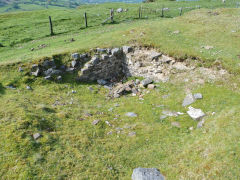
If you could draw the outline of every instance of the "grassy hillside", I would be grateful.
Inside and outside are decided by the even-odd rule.
[[[77,10],[46,10],[31,12],[12,13],[0,16],[0,42],[6,47],[0,47],[0,178],[5,179],[130,179],[132,170],[137,167],[157,167],[169,180],[182,179],[239,179],[240,151],[239,145],[240,141],[239,111],[240,91],[239,27],[240,9],[201,9],[188,12],[180,17],[175,17],[179,11],[169,15],[175,18],[162,18],[155,15],[134,20],[133,16],[138,16],[137,11],[138,7],[134,5],[114,4],[104,4],[106,5],[86,6]],[[28,68],[33,63],[44,57],[54,56],[62,61],[70,61],[70,53],[88,51],[93,48],[100,47],[116,47],[122,45],[142,45],[153,46],[163,52],[182,60],[190,57],[199,61],[199,65],[214,68],[221,66],[234,74],[227,79],[224,78],[214,82],[208,81],[202,85],[185,81],[179,78],[172,82],[156,84],[157,88],[148,92],[144,97],[144,102],[130,95],[112,100],[105,99],[107,90],[94,83],[77,83],[72,75],[66,75],[61,83],[46,81],[42,78],[37,78],[26,75]],[[197,123],[186,114],[187,108],[180,106],[185,96],[186,89],[203,94],[203,99],[194,103],[194,107],[202,109],[207,114],[203,128],[197,128]],[[116,15],[114,24],[107,23],[101,26],[102,20],[108,16],[110,8],[129,8],[129,13]],[[186,113],[182,116],[167,118],[161,121],[160,116],[165,108]],[[48,16],[51,15],[53,20],[55,36],[49,37]],[[85,11],[89,14],[89,28],[85,29],[82,16]],[[134,112],[139,115],[135,119],[124,116],[125,112]],[[37,142],[32,138],[33,134],[39,132],[42,136]],[[180,128],[172,126],[171,122],[177,122],[181,124]],[[95,119],[100,119],[100,123],[95,126],[91,124]],[[19,65],[24,67],[24,73],[17,72]],[[7,84],[16,86],[16,90],[6,88]],[[123,128],[122,132],[118,134],[116,128]],[[104,121],[109,121],[113,126],[109,127]],[[33,90],[26,90],[27,85],[31,86]],[[128,136],[132,132],[136,132],[136,136]],[[157,4],[149,4],[150,8]],[[178,3],[172,6],[180,7]],[[193,78],[190,73],[187,78]],[[210,49],[203,48],[211,45]],[[114,106],[119,103],[119,107]],[[188,129],[193,126],[193,130]]]

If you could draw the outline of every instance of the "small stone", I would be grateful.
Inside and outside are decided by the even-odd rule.
[[[117,104],[114,104],[115,107],[119,107],[121,105]]]
[[[136,85],[139,85],[140,84],[140,80],[138,79],[136,79],[135,82]]]
[[[177,30],[172,33],[174,34],[179,34],[180,32],[181,31]]]
[[[46,80],[51,80],[51,76],[47,76],[43,78]]]
[[[97,80],[97,82],[98,84],[103,86],[107,84],[108,82],[102,79],[101,79]]]
[[[197,93],[193,95],[195,99],[202,99],[203,97],[201,93]]]
[[[107,53],[107,49],[98,48],[96,49],[97,53]]]
[[[155,85],[153,84],[148,84],[147,88],[148,86],[148,89],[154,89],[155,87]]]
[[[152,79],[148,78],[143,80],[142,79],[141,83],[144,87],[147,86],[147,85],[152,83],[154,81]]]
[[[59,81],[62,81],[62,76],[58,76],[56,79]]]
[[[131,117],[137,117],[137,114],[133,112],[128,112],[124,115],[126,116]]]
[[[113,111],[113,108],[109,108],[108,111],[111,112]]]
[[[33,138],[36,140],[40,138],[41,137],[40,133],[35,133],[34,135],[33,133]]]
[[[167,110],[163,110],[162,113],[164,115],[172,117],[174,116],[177,117],[178,115],[178,113],[174,111]]]
[[[74,60],[78,60],[80,56],[79,55],[78,53],[74,53],[71,55]]]
[[[197,125],[197,128],[199,128],[203,127],[205,120],[204,119],[200,121],[199,121]]]
[[[191,132],[194,128],[193,127],[189,127],[189,129]]]
[[[114,133],[111,131],[106,134],[108,135],[112,135]]]
[[[197,121],[198,120],[199,120],[205,116],[205,113],[200,109],[196,109],[190,106],[189,109],[189,111],[187,111],[188,114],[192,119]]]
[[[139,168],[134,169],[132,175],[132,180],[163,180],[165,179],[163,175],[162,175],[158,169],[154,168],[143,168],[139,167]]]
[[[123,51],[125,54],[129,53],[133,51],[133,48],[129,46],[123,46]]]
[[[109,121],[105,121],[106,124],[111,127],[112,126]]]
[[[23,72],[25,70],[21,67],[19,67],[18,71],[21,72]]]
[[[115,48],[111,50],[112,55],[113,55],[117,57],[123,54],[121,53],[123,52],[122,49],[118,48]]]
[[[161,120],[165,119],[169,116],[165,115],[161,115],[160,117],[160,121]]]
[[[74,69],[77,65],[79,63],[75,60],[74,59],[71,63],[71,65]]]
[[[159,57],[162,56],[162,53],[154,52],[152,52],[150,56],[151,60],[158,60]]]
[[[92,92],[95,90],[90,86],[90,87],[87,88]]]
[[[33,72],[31,72],[32,75],[38,77],[41,73],[41,72],[39,68],[37,68],[37,70]]]
[[[136,135],[136,132],[129,132],[128,135],[129,136],[131,137]]]
[[[77,91],[76,90],[72,90],[72,92],[74,95]]]
[[[119,13],[123,12],[123,8],[119,8],[115,11],[118,13]]]
[[[27,91],[28,90],[32,90],[33,89],[29,86],[26,86]]]
[[[188,94],[185,98],[182,104],[183,107],[187,106],[195,102],[195,100],[196,100],[192,94]]]
[[[180,128],[181,127],[179,122],[172,122],[171,125],[175,127]]]
[[[94,120],[92,123],[92,125],[96,125],[101,121],[99,120]]]

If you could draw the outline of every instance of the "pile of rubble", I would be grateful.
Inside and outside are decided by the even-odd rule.
[[[150,79],[145,79],[141,81],[137,79],[136,81],[132,80],[129,81],[125,83],[118,83],[111,88],[110,89],[108,96],[112,98],[118,98],[123,95],[130,94],[132,94],[134,96],[139,95],[140,97],[141,93],[141,89],[144,88],[149,87],[147,88],[152,89],[156,86],[153,83],[152,85],[153,81]]]

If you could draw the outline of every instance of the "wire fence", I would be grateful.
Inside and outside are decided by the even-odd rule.
[[[160,17],[165,18],[171,18],[179,16],[181,16],[185,13],[194,10],[204,8],[212,9],[219,8],[239,8],[240,4],[240,2],[232,2],[228,3],[224,3],[212,4],[206,5],[200,6],[202,5],[175,7],[169,7],[162,5],[158,7],[152,8],[154,7],[150,7],[146,4],[144,4],[139,7],[133,7],[126,9],[122,8],[114,9],[110,9],[110,11],[101,12],[97,13],[88,12],[84,12],[82,18],[78,19],[78,23],[81,24],[81,29],[109,24],[117,24],[126,21],[132,21],[138,19],[151,19]],[[53,18],[53,26],[57,23],[55,22],[54,21],[54,16]],[[50,23],[50,29],[54,28]],[[57,25],[60,26],[61,22],[58,22]],[[54,33],[58,34],[57,29]],[[68,27],[63,28],[66,30],[67,28]]]

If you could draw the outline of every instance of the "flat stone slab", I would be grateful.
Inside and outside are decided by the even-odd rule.
[[[131,117],[137,117],[137,114],[133,112],[128,112],[124,115],[126,116]]]
[[[163,175],[162,175],[158,169],[154,168],[139,168],[141,167],[134,169],[132,175],[132,180],[163,180],[165,179]]]
[[[187,113],[192,119],[197,121],[202,119],[205,115],[205,113],[200,109],[196,109],[190,106],[188,111],[187,112]]]

